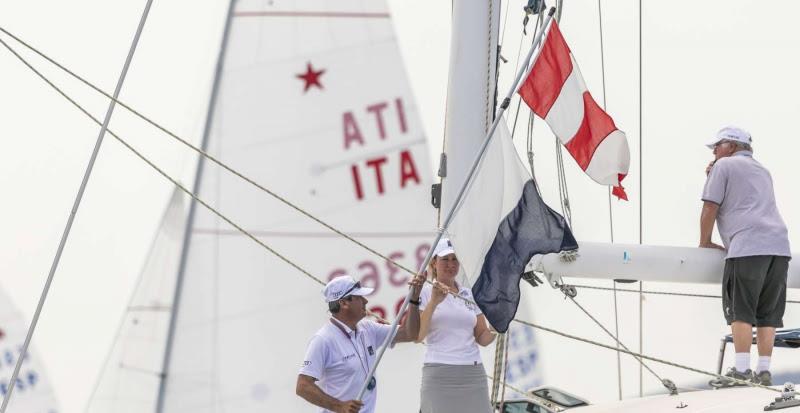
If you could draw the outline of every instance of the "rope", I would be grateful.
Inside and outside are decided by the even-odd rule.
[[[261,241],[251,233],[244,229],[212,207],[161,169],[132,146],[110,129],[106,132],[114,138],[152,168],[182,191],[244,235],[289,265],[319,284],[324,286],[326,283]],[[363,248],[385,259],[392,264],[414,275],[416,273],[375,251],[332,227],[286,200],[223,164],[210,155],[199,149],[155,123],[121,102],[117,101],[120,105],[196,151],[226,169],[256,186],[285,203],[347,239],[351,240]],[[80,111],[97,124],[102,124],[95,117],[24,59],[1,38],[0,43],[32,71]],[[41,55],[97,91],[107,96],[107,94],[43,55]],[[388,321],[377,314],[367,310],[367,314],[388,325]],[[0,31],[8,34],[1,26]],[[430,280],[425,281],[432,284]],[[12,35],[15,40],[19,40]]]
[[[741,385],[769,390],[775,392],[781,393],[781,390],[775,389],[769,387],[743,380],[740,380],[676,363],[650,356],[640,353],[636,353],[626,349],[620,349],[595,341],[566,333],[530,322],[514,318],[512,321],[566,338],[582,342],[622,353],[628,354],[636,358],[648,360],[693,372],[709,376],[720,379],[730,380]],[[477,305],[474,301],[459,295],[451,291],[447,292],[454,297],[472,305]],[[642,362],[640,366],[645,365]],[[509,386],[512,390],[516,390]]]
[[[209,205],[175,179],[170,176],[137,150],[110,129],[106,131],[114,138],[152,168],[182,191],[191,197],[210,211],[232,226],[240,232],[260,245],[288,264],[319,284],[325,285],[324,282],[265,244],[257,238]],[[25,60],[3,40],[0,38],[0,43],[10,51],[32,71],[89,118],[96,123],[102,125],[102,123],[79,104],[65,93]]]
[[[502,369],[503,377],[502,381],[505,382],[507,380],[508,364],[509,344],[511,340],[511,333],[510,328],[505,335],[505,344],[503,365]],[[506,386],[503,386],[500,397],[501,407],[505,401],[506,390]]]
[[[526,140],[526,148],[528,164],[529,166],[532,179],[535,185],[536,190],[540,197],[542,196],[541,191],[540,185],[538,183],[535,172],[534,158],[533,145],[534,123],[536,118],[531,111],[529,114],[528,126],[528,130]]]
[[[495,343],[495,348],[494,369],[493,371],[494,379],[492,383],[492,389],[490,399],[493,405],[498,401],[499,384],[500,377],[503,373],[503,360],[505,353],[505,348],[506,334],[501,333],[497,335],[497,339]]]
[[[721,299],[722,297],[718,295],[684,293],[668,292],[663,291],[643,290],[643,294],[677,296],[688,297],[705,298],[712,298]],[[639,293],[639,290],[624,289],[593,286],[576,284],[572,284],[573,287],[579,288],[599,290],[624,292]],[[800,301],[794,300],[786,300],[786,303],[800,304]]]
[[[302,274],[321,285],[325,284],[324,282],[289,259],[267,245],[205,202],[200,198],[182,185],[174,178],[170,176],[109,128],[107,132],[135,155],[178,188],[221,219]],[[718,378],[724,378],[723,376],[668,361],[622,349],[618,349],[601,343],[575,336],[542,326],[515,318],[513,321],[567,338],[624,353],[663,364]],[[0,43],[32,71],[73,105],[93,121],[100,124],[98,120],[85,109],[23,58],[1,38]],[[285,200],[265,188],[263,189],[267,192],[320,223],[333,230],[331,227]],[[730,379],[738,383],[776,392],[781,391],[764,386],[735,379]],[[220,163],[211,156],[187,143],[187,145],[229,170],[234,172]],[[342,233],[339,234],[356,243],[371,252],[379,256],[383,256]],[[473,301],[450,292],[451,295],[468,303],[475,305]],[[386,258],[390,262],[412,274],[416,273]],[[503,385],[524,395],[524,392],[503,382]],[[132,110],[120,102],[117,102],[128,110]],[[378,319],[385,321],[375,314],[370,314]],[[247,181],[256,185],[252,180]],[[0,31],[7,32],[0,27]],[[425,281],[430,284],[430,280]]]
[[[566,338],[623,353],[662,364],[721,379],[729,380],[741,385],[768,390],[774,392],[780,393],[783,391],[758,384],[753,383],[744,380],[740,380],[680,364],[623,349],[616,349],[615,347],[566,333],[530,322],[514,319],[513,321]]]
[[[572,222],[568,191],[563,159],[562,144],[558,137],[555,137],[557,167],[557,172],[559,191],[559,196],[561,205],[562,213],[566,219],[570,227],[574,229]]]
[[[107,107],[103,122],[99,123],[101,127],[85,170],[59,243],[42,290],[32,319],[28,327],[24,341],[20,349],[20,354],[26,355],[43,309],[63,252],[72,228],[102,144],[116,104],[113,100]],[[131,64],[152,5],[153,0],[148,0],[145,6],[139,21],[120,74],[117,80],[114,92],[115,99],[120,93]],[[12,397],[20,372],[24,357],[17,357],[10,379],[8,381],[8,388],[3,391],[3,399],[0,408],[0,413],[5,412]]]
[[[101,89],[21,40],[0,26],[0,32],[4,33],[57,67],[102,95],[117,102],[121,106],[133,114],[199,154],[232,174],[271,196],[286,205],[338,235],[350,241],[369,252],[385,260],[412,275],[416,275],[416,272],[398,263],[338,229],[325,222],[278,194],[272,191],[217,159],[212,155],[193,145],[187,141],[121,101],[117,100]],[[97,123],[98,121],[75,101],[70,98],[37,70],[4,41],[0,39],[0,43],[35,73],[81,111]]]

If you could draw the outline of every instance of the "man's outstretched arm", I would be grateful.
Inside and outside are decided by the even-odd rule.
[[[716,220],[719,208],[719,205],[710,201],[704,201],[700,219],[700,238],[699,247],[704,248],[715,248],[724,250],[724,247],[714,243],[711,241],[714,224]]]

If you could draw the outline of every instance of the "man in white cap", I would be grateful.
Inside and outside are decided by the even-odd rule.
[[[391,326],[363,319],[366,315],[367,296],[373,292],[373,288],[363,287],[350,276],[339,276],[330,281],[322,291],[332,316],[312,338],[308,346],[305,358],[297,379],[296,394],[313,404],[322,408],[321,412],[362,413],[375,412],[377,380],[372,376],[362,400],[355,400],[374,362],[379,348],[391,331]],[[419,332],[419,293],[425,277],[417,276],[409,283],[413,289],[407,319],[397,331],[394,342],[407,342],[416,340]]]
[[[782,327],[785,307],[788,264],[791,256],[787,229],[777,208],[770,172],[753,158],[752,139],[749,133],[736,127],[727,127],[720,130],[714,140],[706,145],[713,150],[715,159],[707,169],[707,180],[702,194],[703,205],[700,222],[700,247],[721,249],[726,251],[722,288],[722,305],[725,318],[731,327],[736,355],[735,365],[727,371],[726,376],[765,385],[771,385],[770,363],[776,327]],[[754,324],[757,330],[758,363],[754,374],[750,367],[750,349]],[[715,387],[729,387],[736,383],[730,380],[716,379],[709,383]],[[711,241],[715,220],[724,247]]]

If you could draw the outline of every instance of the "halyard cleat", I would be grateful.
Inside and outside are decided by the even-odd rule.
[[[753,381],[754,377],[752,370],[748,369],[744,372],[739,372],[733,367],[731,367],[722,378],[716,378],[709,381],[710,386],[717,389],[739,386],[746,386],[747,384],[742,382]],[[731,379],[739,380],[738,382]]]
[[[765,386],[772,386],[771,373],[767,370],[763,371],[755,374],[751,381],[756,384],[759,384]]]

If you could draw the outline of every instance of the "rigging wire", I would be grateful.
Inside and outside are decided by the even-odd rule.
[[[197,195],[185,187],[175,178],[169,175],[120,136],[109,128],[106,132],[159,174],[212,213],[230,225],[245,236],[249,238],[287,264],[323,287],[326,283],[294,262],[259,240],[256,236],[244,229],[229,218],[208,204]],[[32,71],[81,112],[97,124],[101,122],[79,104],[22,57],[1,38],[0,43],[5,47],[28,67]],[[384,258],[390,263],[408,272],[413,276],[417,273],[388,258]],[[368,315],[381,319],[378,315],[367,310]],[[122,102],[117,102],[123,107]],[[432,284],[430,280],[425,281]]]
[[[0,26],[0,31],[8,35],[21,44],[65,72],[107,98],[112,99],[119,105],[172,138],[239,178],[250,184],[324,227],[376,256],[385,260],[410,274],[415,275],[416,271],[412,270],[405,266],[400,264],[349,235],[325,222],[273,191],[260,184],[224,163],[212,155],[193,145],[185,139],[172,132],[134,109],[123,102],[116,99],[99,88],[8,32]],[[0,43],[20,60],[24,64],[41,78],[77,108],[95,122],[98,122],[92,115],[43,75],[4,41],[0,38]]]
[[[524,41],[527,36],[527,32],[523,23],[523,34],[520,38],[520,40],[518,48],[518,52],[515,64],[515,73],[519,70],[520,61],[522,45],[525,43]],[[511,135],[512,141],[515,134],[517,122],[519,115],[522,100],[520,96],[517,96],[517,106],[513,126],[511,131]],[[540,24],[544,20],[540,13],[537,17],[536,22],[534,26],[534,33],[538,32]]]
[[[643,181],[642,158],[642,133],[643,129],[642,122],[642,109],[643,105],[642,98],[642,9],[642,0],[639,0],[639,5],[638,10],[639,14],[638,18],[639,56],[638,55],[639,71],[639,244],[643,244]],[[644,297],[641,292],[643,289],[643,282],[639,280],[639,330],[640,342],[639,351],[643,352],[643,303]],[[643,389],[642,380],[643,372],[640,366],[640,383],[639,396],[643,397]]]
[[[636,357],[700,374],[713,377],[732,381],[743,386],[747,386],[767,390],[774,392],[781,393],[781,390],[753,383],[749,381],[735,379],[710,372],[662,359],[640,353],[636,353],[628,350],[615,348],[615,347],[560,331],[530,322],[517,319],[514,319],[513,321],[569,339],[627,354]]]
[[[618,305],[618,301],[616,284],[616,280],[612,280],[614,317],[615,336],[619,338],[619,326]],[[622,401],[622,376],[621,357],[620,353],[617,353],[617,359],[618,393],[618,399]],[[619,348],[619,344],[617,347]]]
[[[232,226],[244,235],[272,253],[277,257],[309,278],[321,285],[326,285],[323,281],[293,262],[270,247],[253,235],[212,207],[196,195],[181,184],[177,179],[170,176],[126,141],[119,136],[109,128],[107,132],[135,155],[155,170],[174,185],[217,216]],[[0,43],[9,50],[31,70],[83,113],[93,121],[98,124],[102,124],[101,122],[62,90],[26,61],[1,38]]]
[[[417,273],[375,251],[324,222],[246,177],[219,161],[214,157],[195,147],[183,139],[111,96],[37,50],[23,42],[0,27],[0,31],[10,36],[36,53],[96,91],[113,100],[123,107],[185,145],[242,179],[252,184],[329,229],[412,275]],[[187,194],[205,208],[266,250],[319,285],[326,285],[323,281],[261,241],[252,234],[212,207],[195,194],[186,188],[176,179],[170,176],[121,137],[108,128],[107,132],[135,155],[183,192]],[[80,111],[94,122],[100,124],[96,118],[28,62],[1,38],[0,43],[40,78]],[[503,381],[503,386],[509,388],[524,396],[525,392],[510,385]],[[377,314],[367,310],[367,314],[381,320],[386,321]],[[461,298],[459,295],[453,294],[454,297]],[[427,283],[432,284],[431,280],[426,280]],[[486,376],[493,380],[492,376]]]
[[[603,19],[602,8],[602,0],[598,0],[598,11],[599,33],[601,68],[602,91],[603,105],[603,110],[607,112],[607,98],[606,75],[605,64],[604,41]],[[608,186],[607,191],[609,222],[609,230],[610,242],[614,244],[614,228],[612,204],[612,188]],[[622,381],[621,354],[617,352],[617,368],[618,390],[618,399],[622,401]],[[615,290],[613,296],[614,320],[615,334],[617,338],[619,335],[619,323],[617,295]],[[616,290],[616,281],[612,279],[612,285]]]
[[[267,245],[202,200],[199,196],[185,188],[174,178],[170,176],[132,146],[125,140],[109,129],[108,133],[139,158],[178,188],[211,212],[268,251],[318,284],[324,285],[323,281]],[[694,372],[719,378],[723,378],[723,376],[638,353],[612,347],[598,342],[565,333],[530,322],[514,318],[515,322],[575,340],[617,351],[649,360]],[[24,63],[37,75],[94,122],[100,122],[84,108],[20,56],[4,40],[0,39],[0,43],[8,49]],[[773,391],[780,392],[780,390],[748,382],[731,379],[741,384]],[[475,305],[474,301],[450,292],[453,297]],[[512,390],[520,392],[509,385]],[[425,282],[431,283],[430,279]],[[405,268],[398,265],[399,268]]]
[[[506,4],[503,22],[503,29],[500,34],[499,45],[503,46],[504,42],[504,39],[507,27],[507,24],[508,16],[510,8],[508,4]],[[502,8],[502,1],[501,3],[501,10]]]
[[[153,162],[109,128],[107,132],[135,155],[183,192],[190,196],[201,205],[244,235],[302,274],[321,285],[326,283],[264,243],[256,237],[204,201],[197,195],[186,188],[176,179],[167,174]],[[314,216],[259,185],[223,164],[205,152],[201,151],[154,122],[146,118],[121,102],[109,96],[83,79],[78,79],[99,92],[114,100],[119,104],[173,137],[185,144],[230,172],[256,186],[312,219],[357,244],[368,251],[386,260],[401,269],[413,275],[417,273],[386,257],[325,223]],[[723,376],[691,367],[622,349],[618,349],[595,341],[576,336],[530,322],[514,318],[515,322],[570,339],[601,347],[701,374],[719,378]],[[35,68],[21,56],[1,38],[0,43],[40,78],[85,115],[99,125],[100,121]],[[737,380],[738,383],[752,387],[756,387],[775,392],[781,391],[757,384]],[[455,298],[474,304],[472,300],[451,293]],[[525,393],[504,383],[508,387],[517,392]],[[66,70],[63,66],[57,65],[62,69]],[[77,78],[72,72],[66,71],[71,74]],[[4,33],[10,34],[1,28]],[[46,60],[54,62],[51,58]],[[378,318],[376,314],[370,314]],[[431,283],[430,279],[425,282]]]
[[[32,319],[27,329],[26,336],[20,350],[20,354],[26,355],[43,309],[64,249],[91,175],[102,144],[116,104],[115,100],[109,103],[89,160],[84,172],[81,183],[75,198],[47,277],[41,293]],[[115,87],[114,95],[115,99],[120,93],[149,14],[153,0],[147,0],[121,71]],[[18,357],[8,383],[8,387],[3,393],[3,399],[0,408],[0,413],[5,412],[12,397],[19,375],[25,357]]]
[[[575,298],[569,295],[564,295],[567,297],[586,315],[609,336],[615,341],[617,350],[621,347],[628,351],[630,349],[620,341],[617,335],[612,334],[606,327],[578,302]],[[651,367],[644,363],[644,362],[641,358],[634,356],[635,359],[639,362],[641,366],[645,368],[663,385],[672,391],[669,385],[671,381],[666,381],[655,372]],[[617,352],[618,357],[621,353]]]

